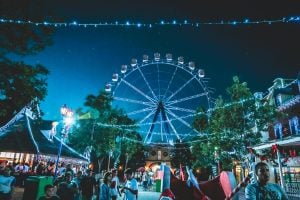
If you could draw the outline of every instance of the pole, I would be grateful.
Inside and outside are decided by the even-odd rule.
[[[279,170],[280,180],[281,186],[285,192],[285,185],[282,169],[281,156],[279,150],[277,149],[276,151],[278,160]]]
[[[60,144],[57,157],[55,171],[54,177],[54,181],[55,181],[57,177],[58,165],[61,153],[62,147],[62,137],[60,140]]]
[[[127,168],[128,158],[128,153],[126,153],[126,158],[125,169],[124,170],[128,169]]]
[[[109,171],[110,165],[110,154],[109,152],[108,165],[107,171]]]

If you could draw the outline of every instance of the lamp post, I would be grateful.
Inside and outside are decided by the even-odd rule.
[[[108,168],[107,170],[109,173],[110,167],[110,159],[113,154],[113,151],[111,149],[109,152],[108,164]]]
[[[67,138],[70,128],[73,122],[73,111],[69,108],[68,108],[66,105],[66,104],[61,107],[60,111],[62,118],[63,126],[61,131],[60,144],[57,156],[56,165],[55,169],[54,180],[56,180],[58,168],[58,165],[61,153],[62,147],[63,142],[65,138]]]
[[[126,170],[127,169],[128,159],[128,153],[125,154],[126,156],[125,169]]]

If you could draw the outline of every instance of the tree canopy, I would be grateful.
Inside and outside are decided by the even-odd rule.
[[[237,160],[241,161],[247,152],[247,147],[259,143],[261,135],[260,132],[265,129],[265,124],[272,122],[275,118],[277,113],[274,107],[258,106],[255,104],[261,100],[253,98],[254,96],[248,87],[246,82],[240,82],[239,78],[235,76],[233,79],[233,84],[227,88],[228,99],[226,102],[221,96],[216,100],[214,108],[208,118],[200,111],[194,121],[193,126],[198,130],[205,133],[202,137],[199,142],[193,144],[192,149],[193,154],[197,155],[195,165],[204,167],[213,165],[216,162],[220,161],[223,165],[223,169],[231,169],[232,160]]]
[[[34,65],[27,64],[22,61],[16,61],[17,59],[22,60],[24,56],[36,54],[52,43],[51,37],[54,29],[42,26],[15,24],[9,24],[1,23],[0,30],[0,102],[0,125],[6,124],[13,115],[31,102],[35,98],[37,99],[36,103],[43,100],[47,93],[47,76],[49,72],[45,67],[40,64]],[[30,3],[27,1],[22,1],[13,0],[9,1],[0,1],[0,11],[2,17],[16,20],[20,19],[27,20],[44,20],[44,14],[41,13],[43,6],[39,1],[34,1]]]
[[[113,99],[111,95],[103,91],[101,91],[97,96],[93,95],[88,95],[84,104],[89,110],[86,112],[78,111],[79,116],[78,125],[69,136],[69,142],[73,147],[83,153],[87,147],[92,147],[98,157],[107,157],[111,151],[114,162],[119,163],[122,158],[124,159],[125,155],[130,159],[136,156],[140,156],[136,153],[141,151],[143,146],[139,142],[141,139],[136,131],[135,122],[126,115],[121,109],[113,108],[111,105]],[[123,127],[127,124],[130,128]]]

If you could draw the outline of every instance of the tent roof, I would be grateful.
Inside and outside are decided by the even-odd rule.
[[[51,130],[52,121],[43,121],[40,123],[28,117],[25,112],[19,112],[9,123],[4,126],[0,128],[0,152],[16,152],[21,153],[42,154],[57,155],[60,144],[60,138],[55,137],[51,140],[48,136]],[[64,143],[63,143],[62,147],[61,156],[83,160],[88,160],[86,158]]]

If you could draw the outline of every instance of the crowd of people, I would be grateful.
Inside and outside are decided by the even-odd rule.
[[[15,186],[23,187],[26,179],[29,175],[46,176],[53,176],[55,179],[53,183],[46,185],[44,189],[45,193],[45,196],[41,197],[40,200],[104,200],[115,200],[120,196],[124,196],[124,199],[129,200],[136,200],[138,193],[138,181],[134,178],[132,169],[126,169],[124,173],[125,174],[124,179],[122,176],[122,187],[118,175],[118,170],[114,169],[103,174],[94,174],[91,169],[81,170],[77,170],[75,171],[71,164],[67,164],[61,163],[57,171],[57,176],[54,176],[55,170],[55,164],[49,161],[46,165],[42,162],[38,163],[34,168],[23,162],[21,163],[13,164],[6,162],[0,164],[0,200],[11,200],[12,198]]]
[[[144,172],[136,179],[134,176],[134,172],[129,168],[124,171],[124,178],[123,175],[120,181],[117,169],[113,169],[104,173],[103,175],[93,173],[90,169],[74,171],[71,164],[64,164],[62,163],[58,171],[58,175],[53,183],[44,186],[45,196],[41,197],[40,200],[117,200],[119,196],[126,200],[138,200],[138,192],[139,180],[144,190],[148,188],[152,183],[151,177],[148,172]],[[258,200],[262,199],[287,200],[288,198],[283,189],[278,184],[269,183],[270,176],[268,164],[261,162],[256,164],[255,169],[255,173],[257,177],[257,181],[248,185],[245,190],[245,196],[246,200]],[[32,169],[24,163],[21,163],[14,165],[7,163],[1,163],[0,168],[0,200],[11,200],[15,184],[21,186],[26,178],[25,174],[29,175]],[[39,163],[35,168],[33,172],[37,175],[46,175],[53,176],[55,168],[53,163],[49,162],[45,167],[43,163]],[[187,180],[186,173],[182,173],[182,177],[178,176],[177,178]],[[175,175],[180,175],[179,173],[175,173]]]
[[[119,179],[117,175],[118,171],[115,169],[105,173],[103,177],[97,180],[94,174],[89,168],[83,176],[82,171],[78,171],[76,175],[69,171],[55,181],[53,185],[45,185],[45,196],[41,197],[40,200],[104,200],[115,200],[124,193],[124,199],[129,200],[136,200],[138,195],[138,184],[137,180],[133,176],[133,171],[130,169],[126,169],[124,173],[125,173],[126,179],[124,186],[121,186]]]

